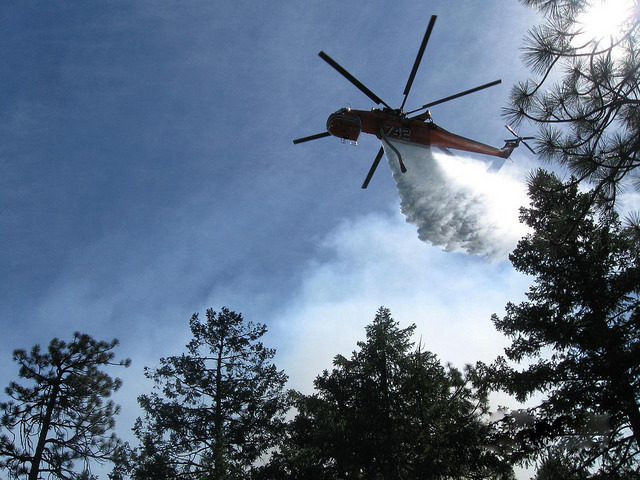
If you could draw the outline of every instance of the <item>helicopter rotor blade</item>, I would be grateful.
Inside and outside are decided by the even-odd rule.
[[[426,46],[428,42],[436,21],[437,17],[436,15],[432,15],[417,55],[411,72],[406,85],[403,93],[404,97],[400,110],[403,109],[406,102],[413,83],[415,77],[423,56]]]
[[[381,104],[388,108],[392,108],[390,106],[376,95],[363,84],[352,75],[345,69],[323,51],[322,51],[317,54],[337,71],[342,75],[362,92],[366,95],[378,105]]]
[[[323,132],[321,133],[293,140],[293,144],[297,144],[306,142],[326,137],[332,135],[328,132]]]
[[[384,151],[383,147],[380,147],[380,149],[369,171],[361,188],[366,189],[379,163],[384,153]]]
[[[451,100],[491,87],[500,84],[501,80],[500,79],[489,83],[481,85],[477,87],[437,100],[433,102],[428,103],[419,108],[407,113],[407,115],[414,113]]]

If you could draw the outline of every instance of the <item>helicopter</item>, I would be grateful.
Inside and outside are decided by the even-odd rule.
[[[450,132],[435,124],[428,109],[433,106],[500,84],[502,80],[496,80],[423,105],[417,109],[405,112],[404,108],[415,77],[436,21],[437,16],[432,14],[403,93],[404,98],[400,108],[393,108],[374,93],[322,50],[319,56],[376,104],[383,108],[373,108],[369,111],[342,108],[329,115],[326,124],[326,131],[321,133],[293,140],[294,145],[334,135],[346,142],[357,143],[360,133],[373,134],[395,153],[403,173],[407,171],[399,151],[392,145],[391,140],[430,147],[436,147],[451,155],[450,149],[459,150],[493,156],[500,158],[498,169],[521,142],[534,153],[526,141],[534,137],[521,137],[510,127],[506,126],[516,138],[507,140],[502,148],[496,148]],[[361,188],[366,189],[384,153],[384,146],[381,146]]]

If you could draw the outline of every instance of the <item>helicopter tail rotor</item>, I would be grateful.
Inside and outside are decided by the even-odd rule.
[[[536,137],[523,137],[519,135],[518,134],[515,130],[508,125],[505,125],[505,129],[506,127],[516,138],[515,142],[515,146],[514,148],[518,146],[520,142],[521,143],[524,144],[534,155],[536,154],[535,150],[525,141],[528,140],[535,140]],[[514,140],[508,140],[505,142],[514,142]]]

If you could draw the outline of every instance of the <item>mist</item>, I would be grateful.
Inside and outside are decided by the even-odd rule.
[[[418,236],[421,240],[450,251],[464,252],[493,259],[505,258],[527,231],[527,227],[518,222],[519,209],[528,203],[524,182],[500,172],[489,172],[488,168],[492,159],[487,162],[466,157],[447,155],[425,147],[395,141],[392,146],[398,150],[407,169],[406,173],[401,172],[396,153],[383,142],[385,153],[398,189],[401,201],[400,209],[407,221],[417,227]]]

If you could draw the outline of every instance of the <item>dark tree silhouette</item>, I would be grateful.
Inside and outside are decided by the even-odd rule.
[[[45,354],[36,344],[28,354],[25,350],[14,350],[13,359],[20,365],[19,376],[29,381],[30,385],[26,386],[15,382],[10,383],[5,392],[12,400],[0,404],[2,415],[1,425],[3,433],[0,439],[0,467],[6,471],[11,479],[26,478],[33,480],[42,478],[77,479],[90,477],[90,461],[103,462],[111,460],[121,443],[113,433],[109,434],[115,423],[114,418],[120,408],[107,398],[120,387],[121,381],[111,377],[100,368],[112,365],[129,366],[130,360],[114,362],[113,348],[118,345],[117,339],[110,342],[97,341],[85,334],[75,333],[71,342],[67,343],[56,338],[51,341]]]
[[[505,318],[492,317],[496,327],[513,341],[505,351],[507,358],[500,358],[486,370],[493,385],[505,390],[523,401],[536,394],[544,396],[536,407],[508,415],[499,422],[503,431],[496,443],[513,454],[514,460],[535,459],[544,456],[550,447],[561,448],[575,456],[582,469],[593,468],[608,476],[640,467],[640,230],[636,227],[622,227],[614,210],[598,210],[592,205],[593,192],[579,193],[576,183],[563,184],[556,176],[539,170],[530,186],[531,208],[523,209],[522,218],[534,231],[520,241],[510,258],[516,269],[533,277],[534,281],[527,294],[527,302],[507,305]],[[518,371],[507,359],[527,366]]]
[[[139,403],[146,412],[144,420],[139,418],[134,430],[142,443],[137,455],[136,478],[146,478],[147,472],[154,472],[155,478],[240,479],[249,475],[256,461],[276,444],[284,423],[284,414],[288,409],[287,397],[283,387],[288,377],[271,362],[276,350],[266,348],[259,340],[267,332],[266,325],[245,322],[241,315],[224,308],[218,313],[211,309],[207,310],[205,323],[195,313],[189,323],[194,338],[187,346],[187,354],[160,359],[160,368],[146,370],[146,375],[155,381],[157,391],[139,397]]]
[[[443,367],[433,353],[414,348],[411,338],[416,325],[401,330],[387,308],[380,308],[373,323],[366,327],[366,341],[357,343],[359,348],[349,359],[341,355],[336,355],[332,372],[325,371],[315,379],[315,392],[312,396],[294,393],[297,415],[290,425],[279,452],[261,473],[264,479],[288,478],[305,479],[397,479],[510,478],[512,469],[484,447],[491,427],[482,419],[487,410],[487,399],[472,388],[470,380],[474,371],[461,372],[452,367]]]

